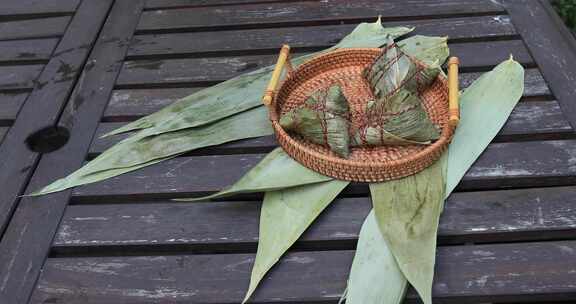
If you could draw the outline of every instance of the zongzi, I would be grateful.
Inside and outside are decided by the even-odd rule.
[[[303,105],[284,114],[280,117],[279,124],[287,131],[301,135],[305,139],[317,144],[328,146],[334,153],[343,158],[347,158],[349,154],[349,107],[348,102],[341,89],[338,85],[334,85],[326,89],[321,89],[315,92],[305,101]]]
[[[366,108],[366,120],[354,133],[351,140],[353,146],[363,146],[415,144],[427,144],[439,138],[440,134],[438,129],[429,118],[422,104],[420,93],[432,84],[441,70],[437,64],[429,66],[417,62],[402,51],[391,39],[380,56],[369,66],[364,70],[363,75],[372,89],[375,100],[368,102]]]
[[[388,144],[393,145],[428,144],[433,140],[439,139],[440,134],[437,128],[430,120],[426,112],[422,106],[420,98],[416,95],[402,88],[399,92],[387,100],[381,100],[369,102],[367,110],[367,123],[360,127],[354,134],[351,140],[353,146],[361,146],[365,145],[369,146],[384,145]]]

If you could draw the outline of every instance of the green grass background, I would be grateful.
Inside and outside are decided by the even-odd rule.
[[[558,13],[564,20],[567,25],[572,31],[576,31],[576,0],[557,0],[552,3],[556,9]]]

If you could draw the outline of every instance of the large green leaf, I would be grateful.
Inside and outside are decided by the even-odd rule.
[[[200,148],[246,138],[268,135],[273,133],[267,114],[266,109],[262,107],[246,111],[209,125],[172,132],[141,138],[137,135],[121,142],[109,149],[87,164],[68,176],[58,180],[31,195],[40,195],[60,191],[72,187],[99,181],[141,168],[176,156],[189,151]]]
[[[402,272],[419,294],[425,304],[431,304],[431,294],[435,260],[436,242],[436,237],[439,219],[443,206],[445,194],[446,166],[446,159],[445,154],[439,161],[417,174],[400,179],[379,183],[371,183],[370,188],[374,210],[379,227],[392,252]]]
[[[196,201],[223,197],[241,193],[263,192],[276,190],[303,185],[328,181],[333,179],[333,178],[322,175],[303,166],[288,156],[281,148],[277,148],[271,152],[257,165],[253,168],[232,186],[215,194],[206,197],[187,199],[176,199],[180,201]]]
[[[354,258],[349,277],[346,298],[346,304],[398,304],[402,303],[407,287],[407,281],[399,268],[397,263],[379,229],[373,209],[367,217],[362,226],[359,236],[357,251]]]
[[[377,226],[377,222],[369,216],[364,223],[360,234],[357,248],[352,267],[347,290],[347,303],[354,304],[399,304],[403,302],[402,297],[405,291],[406,279],[395,263],[390,262],[390,249]],[[447,59],[449,52],[446,38],[421,36],[417,35],[397,42],[404,52],[430,65],[443,63]],[[362,279],[365,277],[370,279]]]
[[[469,168],[497,134],[505,123],[513,109],[521,98],[524,88],[524,68],[511,58],[497,66],[491,71],[484,74],[465,90],[461,95],[461,104],[460,111],[461,119],[449,149],[447,184],[447,193],[451,193]]]
[[[141,129],[148,129],[146,134],[155,134],[193,127],[215,121],[248,109],[260,106],[262,96],[270,76],[273,66],[269,66],[234,78],[186,97],[155,113],[128,124],[107,134],[106,136]],[[295,67],[309,59],[322,53],[340,48],[363,47],[380,47],[390,38],[395,38],[411,32],[414,28],[400,27],[393,27],[389,28],[383,27],[379,19],[373,23],[361,23],[348,35],[343,38],[340,43],[326,50],[295,58],[291,61]]]
[[[492,71],[483,75],[464,91],[461,97],[461,115],[462,119],[451,144],[449,148],[447,170],[445,198],[449,195],[471,165],[491,141],[508,118],[511,111],[520,99],[523,90],[524,76],[523,68],[516,61],[508,60],[498,66]],[[355,272],[356,260],[361,259],[362,263],[357,264],[377,265],[380,261],[379,256],[366,254],[366,251],[374,250],[364,245],[363,239],[375,240],[370,244],[385,252],[388,247],[384,239],[377,236],[379,232],[372,228],[364,226],[375,224],[367,219],[363,226],[351,273]],[[355,289],[361,294],[382,288],[382,282],[396,282],[402,279],[395,270],[380,271],[379,277],[369,281],[362,281],[362,285],[352,280],[349,281],[348,294]],[[362,304],[399,304],[401,300],[378,301],[386,295],[383,291],[373,297],[374,301],[363,299]],[[436,237],[436,233],[428,235],[431,239],[426,242],[429,246]],[[434,221],[437,216],[434,212],[430,214],[428,221]],[[367,266],[364,271],[358,270],[360,277],[362,272],[370,275],[370,270]],[[434,253],[430,250],[428,260],[429,262]],[[396,196],[391,192],[381,196]],[[352,302],[348,299],[349,303],[355,304],[361,302]],[[485,120],[490,117],[489,123]],[[479,124],[483,128],[478,128]]]
[[[107,135],[143,129],[139,132],[120,142],[86,165],[67,177],[58,180],[32,195],[39,195],[60,191],[72,187],[95,182],[144,167],[195,149],[241,139],[272,134],[272,130],[266,121],[268,116],[261,104],[260,99],[270,74],[271,66],[235,78],[212,87],[198,92],[167,107],[158,112],[131,123]],[[397,37],[414,30],[406,27],[383,28],[379,20],[373,23],[363,23],[358,26],[338,44],[322,52],[344,47],[378,47],[391,37]],[[296,66],[320,53],[298,57],[293,61]],[[239,125],[240,118],[235,116],[239,116],[249,121]]]
[[[449,57],[449,49],[447,45],[447,38],[445,37],[424,36],[420,35],[416,35],[402,40],[397,43],[397,44],[405,53],[429,65],[433,66],[441,64]]]
[[[292,245],[315,219],[350,182],[333,180],[327,182],[295,187],[277,191],[267,192],[264,198],[260,218],[260,230],[258,248],[254,265],[252,271],[249,288],[243,302],[248,300],[264,276],[280,258]]]

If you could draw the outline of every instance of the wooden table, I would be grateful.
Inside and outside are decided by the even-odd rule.
[[[0,134],[5,134],[0,147],[0,303],[239,303],[246,290],[257,244],[258,218],[261,196],[246,196],[209,204],[174,203],[170,198],[212,193],[234,182],[277,145],[272,137],[258,138],[204,149],[103,182],[37,198],[19,197],[71,172],[121,138],[101,140],[96,136],[158,109],[200,89],[253,69],[272,64],[279,45],[288,42],[298,54],[316,51],[336,43],[359,22],[373,21],[380,14],[386,25],[416,25],[416,34],[447,35],[452,53],[462,58],[462,82],[466,85],[511,54],[526,67],[526,91],[503,130],[467,174],[448,201],[440,224],[437,272],[434,285],[434,298],[440,303],[516,303],[576,301],[576,89],[576,42],[545,1],[533,0],[355,0],[286,0],[3,0],[0,5]],[[328,208],[263,283],[252,301],[262,303],[336,303],[345,285],[361,224],[370,208],[367,185],[353,184]],[[69,142],[49,154],[30,145],[30,136],[39,130],[56,126],[69,131]],[[409,291],[408,302],[415,302],[415,291]]]

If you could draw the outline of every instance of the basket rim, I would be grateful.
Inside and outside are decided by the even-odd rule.
[[[381,160],[376,157],[372,160],[353,160],[342,158],[319,152],[304,145],[293,137],[280,126],[279,121],[279,116],[277,104],[277,99],[280,94],[275,94],[273,102],[269,110],[275,112],[270,115],[271,121],[277,137],[281,136],[300,152],[308,154],[313,157],[331,163],[362,168],[384,168],[394,166],[400,166],[415,162],[435,152],[443,149],[450,141],[454,132],[454,128],[447,123],[443,124],[440,138],[431,144],[413,154],[398,159],[390,160]],[[317,55],[301,65],[293,71],[288,74],[280,83],[278,92],[280,92],[286,83],[298,74],[298,72],[315,64],[320,60],[328,56],[344,56],[359,52],[372,53],[376,56],[384,50],[380,48],[343,48]],[[443,87],[447,87],[447,78],[443,73],[439,73],[435,81],[441,81]],[[281,144],[282,148],[290,155],[289,151]],[[418,62],[422,61],[410,57]]]

